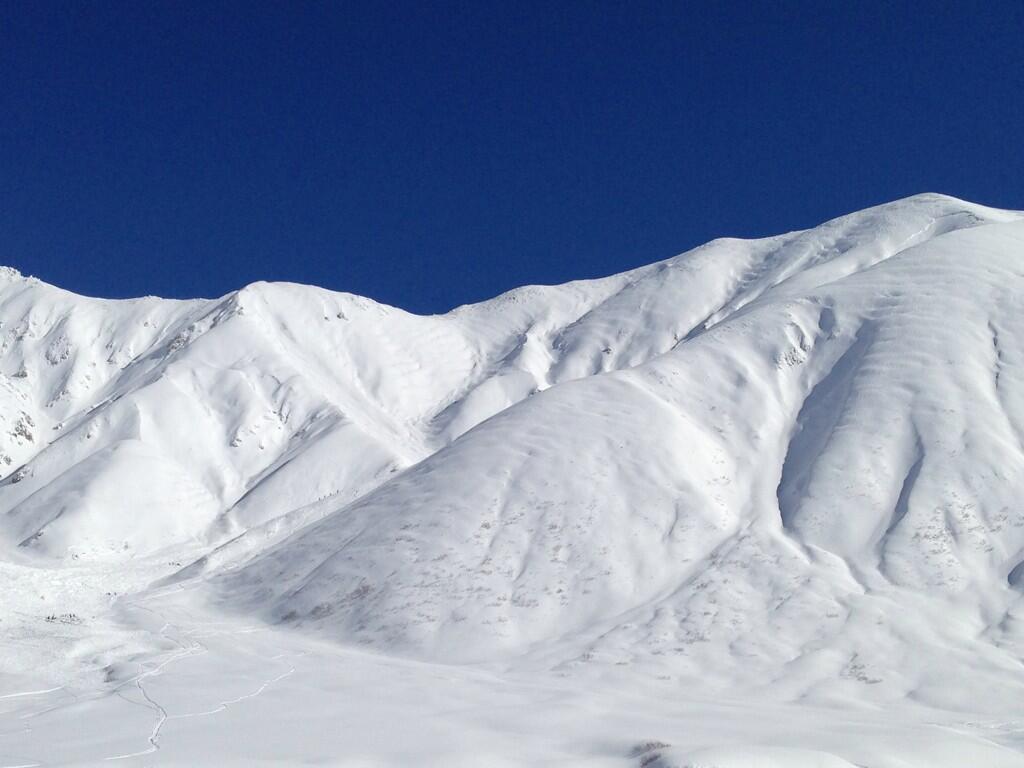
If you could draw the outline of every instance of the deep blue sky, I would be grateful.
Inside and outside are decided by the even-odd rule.
[[[292,280],[360,293],[419,312],[439,311],[522,284],[602,275],[667,257],[717,236],[757,236],[809,226],[836,215],[920,191],[939,191],[1001,207],[1024,208],[1024,3],[911,3],[367,3],[6,3],[0,16],[0,261],[78,292],[115,297],[145,294],[217,296],[256,279]]]

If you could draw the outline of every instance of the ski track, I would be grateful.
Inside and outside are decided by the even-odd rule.
[[[186,630],[181,636],[186,643],[171,634],[172,624],[165,620],[158,632],[159,637],[179,646],[180,650],[159,662],[155,667],[142,671],[134,678],[124,681],[111,691],[108,695],[119,695],[126,686],[134,685],[148,704],[157,713],[157,721],[147,739],[150,746],[144,750],[104,757],[107,762],[145,756],[161,749],[160,741],[163,729],[169,721],[217,714],[236,704],[259,696],[274,684],[295,673],[295,665],[289,665],[287,670],[263,682],[253,692],[220,702],[211,710],[178,714],[170,714],[146,689],[144,683],[146,679],[162,675],[170,665],[188,658],[209,653],[209,649],[198,638],[206,638],[241,635],[266,630],[260,627],[245,627],[222,631]],[[131,608],[144,611],[161,620],[162,616],[152,609],[134,602],[127,602]],[[276,661],[288,655],[283,653],[270,657],[267,661]],[[180,592],[185,588],[180,586],[169,591]],[[298,652],[295,657],[304,656],[305,652]]]

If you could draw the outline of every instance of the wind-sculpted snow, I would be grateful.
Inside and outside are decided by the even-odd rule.
[[[0,275],[0,526],[9,560],[41,569],[163,561],[161,588],[202,595],[206,609],[337,643],[425,661],[628,685],[639,678],[669,690],[753,695],[832,707],[896,702],[1005,717],[1024,697],[1024,245],[1024,216],[936,195],[922,195],[842,217],[810,230],[759,240],[718,240],[666,261],[605,279],[522,289],[438,316],[417,316],[358,297],[289,284],[255,284],[219,300],[110,302],[78,297],[9,271]],[[748,764],[744,745],[700,744],[705,751],[650,745],[630,765]],[[765,764],[852,765],[809,744],[780,741],[775,752],[756,752]]]

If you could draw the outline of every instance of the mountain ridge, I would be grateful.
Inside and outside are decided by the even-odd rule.
[[[289,283],[255,283],[214,300],[85,299],[5,268],[0,273],[0,569],[11,597],[0,611],[0,679],[43,678],[0,698],[71,695],[71,711],[86,716],[124,702],[174,731],[206,716],[227,717],[241,701],[276,702],[264,715],[338,711],[337,686],[362,702],[379,679],[384,697],[410,689],[450,713],[459,696],[573,699],[576,713],[591,712],[591,699],[641,705],[646,723],[663,722],[654,701],[751,702],[878,734],[867,713],[914,728],[913,749],[923,754],[933,723],[943,722],[942,759],[1016,765],[1021,746],[1016,713],[1024,688],[1024,396],[1024,216],[927,193],[844,216],[813,228],[757,240],[723,239],[627,273],[557,286],[528,286],[439,315],[416,315],[357,296]],[[637,737],[615,766],[685,754],[744,761],[746,744],[686,738],[686,751]],[[864,754],[835,740],[744,729],[748,740]],[[255,693],[239,692],[235,669],[263,682]],[[816,765],[832,753],[812,751],[778,753]]]

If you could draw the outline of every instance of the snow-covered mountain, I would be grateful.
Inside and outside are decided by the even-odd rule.
[[[468,665],[504,675],[629,682],[644,678],[672,690],[755,695],[808,705],[906,707],[1010,716],[1024,697],[1024,216],[929,193],[852,214],[808,230],[760,240],[720,239],[669,260],[605,279],[515,290],[488,302],[425,318],[351,295],[291,284],[255,284],[215,301],[99,300],[80,297],[7,270],[0,275],[0,554],[19,573],[87,572],[99,590],[111,571],[146,573],[132,604],[158,593],[223,618],[423,662]],[[89,650],[74,657],[118,680],[116,654],[77,628]],[[670,751],[651,747],[621,764],[673,765]],[[1024,726],[1012,740],[1011,765],[1024,752]],[[9,625],[24,626],[26,606],[15,600]],[[155,578],[159,593],[138,591]]]

